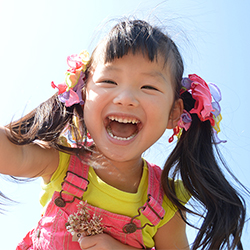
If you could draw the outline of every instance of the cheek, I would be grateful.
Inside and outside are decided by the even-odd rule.
[[[86,98],[84,106],[84,120],[87,128],[91,135],[96,131],[99,131],[100,127],[100,124],[102,124],[102,117],[101,117],[103,105],[102,106],[102,101],[100,100],[100,96],[95,92],[91,90],[87,91],[86,92]]]
[[[84,120],[87,130],[90,134],[93,140],[96,141],[95,134],[95,133],[98,129],[97,124],[100,122],[97,122],[97,118],[92,110],[94,110],[93,109],[90,104],[91,103],[86,102],[86,105],[84,107]]]
[[[88,91],[86,91],[86,97],[84,107],[84,120],[88,130],[92,127],[92,119],[95,114],[95,108],[94,95],[93,95]]]
[[[91,90],[86,90],[86,95],[84,107],[84,114],[85,120],[88,120],[89,117],[91,117],[90,114],[95,115],[97,109],[99,105],[97,104],[101,103],[98,101],[98,94],[92,90],[90,89]]]
[[[169,99],[164,97],[165,98],[159,97],[158,99],[154,100],[155,101],[150,103],[152,104],[148,105],[147,104],[147,109],[149,109],[153,117],[154,116],[158,116],[163,121],[168,120],[171,112],[172,107],[172,103],[173,102],[169,101],[170,97]]]
[[[96,101],[97,98],[98,100],[98,94],[94,91],[91,89],[89,90],[87,90],[86,93],[86,102],[92,102]]]

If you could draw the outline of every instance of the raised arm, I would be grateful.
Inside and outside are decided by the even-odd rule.
[[[50,149],[34,143],[22,146],[16,145],[9,141],[7,134],[8,130],[4,127],[0,126],[0,173],[13,176],[20,177],[35,177],[42,176],[46,182],[50,179],[50,177],[56,169],[58,165],[59,157],[58,151],[54,149]]]

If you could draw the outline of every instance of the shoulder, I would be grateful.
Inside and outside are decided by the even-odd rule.
[[[42,190],[40,198],[40,202],[43,207],[45,207],[48,203],[50,200],[55,190],[59,192],[61,189],[61,183],[62,183],[68,169],[69,164],[71,155],[61,152],[59,152],[59,162],[54,172],[51,176],[48,176],[48,179],[43,179]]]
[[[167,223],[169,221],[174,217],[177,210],[177,209],[174,204],[170,201],[166,195],[164,193],[163,199],[162,206],[165,211],[165,215],[163,220],[159,223],[158,227],[160,227]],[[188,192],[185,188],[182,181],[180,180],[176,180],[175,182],[174,180],[175,189],[177,197],[181,202],[184,205],[188,202],[191,196],[190,196]]]
[[[189,248],[188,242],[186,234],[186,224],[177,211],[177,209],[164,193],[161,191],[162,202],[162,206],[165,211],[164,217],[157,226],[157,230],[154,236],[154,240],[156,249],[184,249],[188,250]],[[149,173],[151,172],[151,177],[149,177],[149,182],[152,181],[154,182],[154,189],[157,189],[157,185],[162,191],[161,185],[161,176],[162,170],[159,166],[152,164],[148,163]],[[190,198],[190,196],[187,191],[184,187],[182,180],[175,180],[174,183],[176,193],[178,198],[182,201],[183,205],[187,203]],[[169,181],[172,182],[173,180],[169,178]]]
[[[186,234],[186,224],[184,220],[181,217],[179,213],[175,213],[175,214],[167,224],[158,229],[154,237],[155,245],[156,249],[160,250],[163,249],[182,249],[189,250],[189,246]]]
[[[163,189],[162,188],[161,178],[162,170],[159,166],[147,162],[147,163],[149,170],[149,181],[153,187],[152,191],[159,202],[165,211],[165,214],[163,220],[156,226],[159,228],[163,226],[167,223],[175,216],[177,209],[176,207],[169,199],[164,193]],[[183,183],[181,179],[173,180],[170,178],[168,178],[169,182],[173,184],[174,184],[176,195],[183,205],[184,205],[189,201],[190,197],[189,193],[185,188]]]
[[[59,151],[58,154],[58,164],[53,168],[55,169],[51,169],[51,173],[45,179],[43,176],[44,182],[44,183],[48,183],[47,184],[55,181],[64,177],[68,168],[70,161],[71,155]]]
[[[174,182],[175,191],[177,196],[182,202],[184,204],[186,204],[190,198],[191,197],[188,192],[185,188],[182,180],[180,179],[174,180],[170,178],[168,178],[170,184]],[[161,179],[162,169],[158,166],[154,164],[147,162],[147,164],[149,175],[149,181],[153,181],[151,182],[155,184],[161,186]],[[167,198],[165,194],[163,198],[163,203],[167,204],[169,207],[170,203],[170,202],[168,198]]]

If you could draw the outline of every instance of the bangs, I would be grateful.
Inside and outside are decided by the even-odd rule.
[[[154,61],[158,62],[159,57],[163,63],[162,68],[167,66],[170,70],[173,83],[175,87],[175,98],[179,98],[179,91],[181,87],[181,82],[184,68],[182,58],[177,47],[170,37],[162,32],[158,27],[154,27],[145,21],[141,20],[131,20],[127,19],[122,21],[121,21],[113,27],[106,37],[100,42],[94,50],[91,56],[88,68],[88,72],[91,72],[100,61],[107,63],[111,62],[117,59],[121,58],[129,53],[136,54],[141,53],[144,57],[149,59],[152,63]]]
[[[103,54],[105,63],[110,62],[117,58],[121,58],[129,53],[138,54],[136,53],[141,53],[145,56],[151,61],[157,60],[158,55],[163,56],[164,62],[167,63],[171,49],[171,39],[165,35],[158,29],[153,27],[146,22],[141,20],[123,21],[114,26],[104,41]]]

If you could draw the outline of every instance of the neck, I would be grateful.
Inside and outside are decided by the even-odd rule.
[[[143,168],[143,161],[141,158],[135,160],[124,162],[115,162],[108,159],[105,159],[103,165],[103,158],[102,161],[101,167],[99,167],[94,169],[99,178],[100,178],[106,183],[122,191],[123,191],[131,193],[136,193],[141,179]]]

